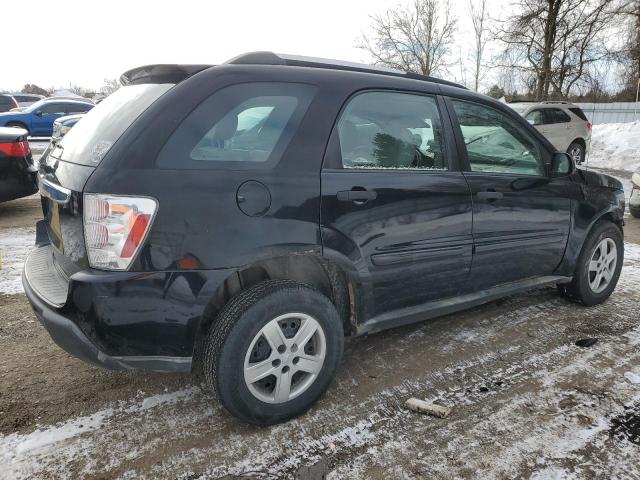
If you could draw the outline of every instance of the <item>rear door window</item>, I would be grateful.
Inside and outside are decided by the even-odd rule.
[[[430,96],[391,92],[367,92],[356,96],[350,101],[341,117],[338,127],[342,164],[343,168],[356,169],[397,169],[448,170],[448,165],[444,150],[443,130],[436,99]]]
[[[197,107],[182,123],[170,138],[157,159],[157,164],[163,168],[202,169],[226,166],[233,168],[251,168],[259,164],[275,163],[282,155],[298,126],[312,99],[316,87],[300,84],[264,82],[240,84],[224,88],[214,93]]]
[[[569,115],[562,110],[557,108],[549,108],[544,111],[549,118],[549,121],[544,123],[566,123],[571,121]]]

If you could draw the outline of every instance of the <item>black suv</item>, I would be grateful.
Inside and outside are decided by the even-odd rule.
[[[36,247],[24,264],[24,289],[39,319],[59,346],[81,359],[112,369],[140,368],[188,373],[197,362],[227,411],[247,422],[270,425],[306,411],[328,387],[342,358],[344,335],[361,335],[465,309],[509,294],[555,284],[563,295],[589,306],[605,301],[614,289],[623,263],[623,186],[611,177],[580,170],[510,107],[446,81],[359,65],[262,52],[243,55],[219,66],[153,65],[130,70],[121,77],[124,86],[89,112],[41,162],[39,177],[45,219],[38,223]]]

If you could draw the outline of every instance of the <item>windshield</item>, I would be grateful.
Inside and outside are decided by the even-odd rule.
[[[66,135],[60,145],[63,150],[59,159],[75,163],[92,166],[97,166],[110,148],[132,123],[156,100],[173,86],[173,84],[139,84],[120,88],[88,112]]]

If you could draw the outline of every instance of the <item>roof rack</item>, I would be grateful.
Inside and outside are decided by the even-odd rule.
[[[572,102],[564,101],[543,101],[540,103],[547,104],[569,104]]]
[[[386,67],[329,59],[283,54],[278,54],[267,51],[244,53],[224,63],[238,65],[281,65],[307,67],[360,72],[387,75],[442,84],[462,88],[467,88],[457,83],[428,76],[403,71]]]

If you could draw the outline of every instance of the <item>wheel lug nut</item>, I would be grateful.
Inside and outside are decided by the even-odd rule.
[[[286,351],[286,347],[284,345],[280,345],[277,349],[280,354],[281,352],[281,354],[285,352]]]
[[[274,361],[273,359],[272,365],[273,367],[277,367],[281,364],[281,360],[279,359],[275,359]]]
[[[295,353],[296,352],[298,348],[296,344],[293,344],[291,347],[291,351]]]
[[[287,373],[289,371],[290,367],[286,365],[282,368],[282,373]]]
[[[297,365],[299,361],[299,357],[294,357],[293,362],[294,366],[296,363]]]

